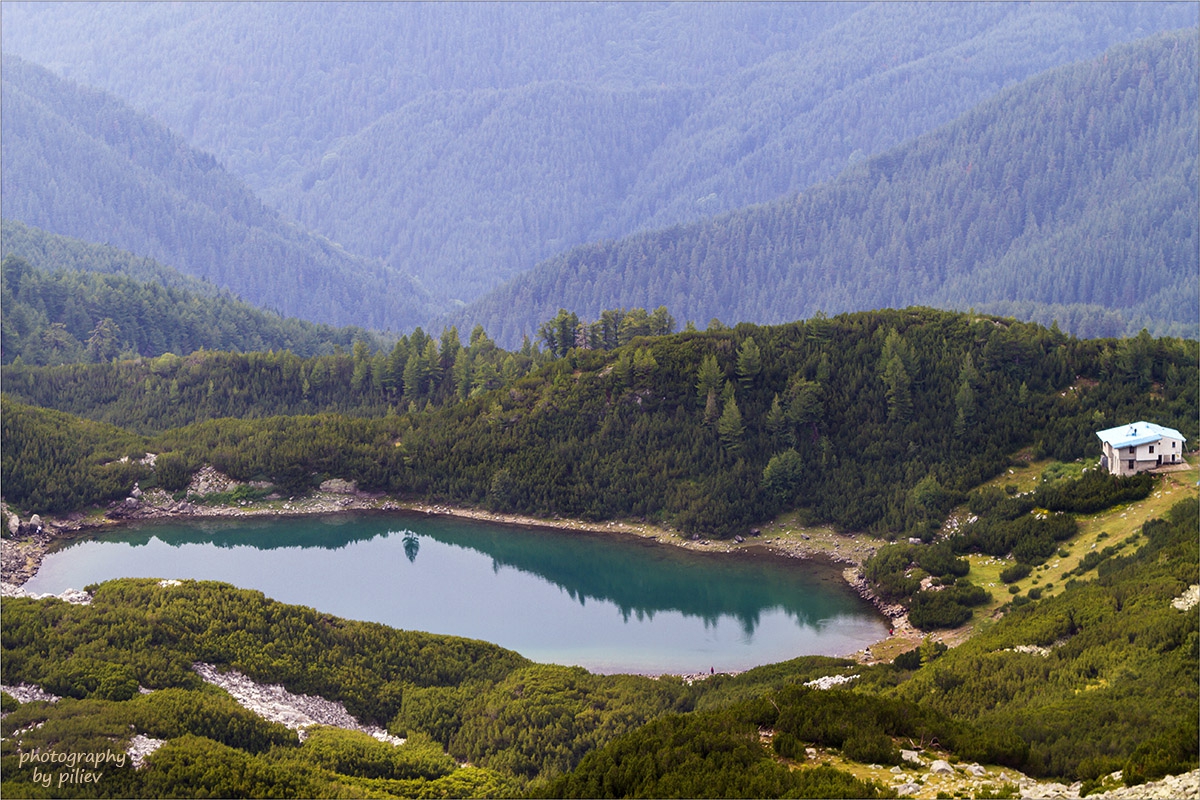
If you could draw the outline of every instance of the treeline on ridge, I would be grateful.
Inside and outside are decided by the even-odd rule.
[[[268,207],[210,154],[196,150],[152,118],[102,92],[80,86],[10,54],[6,48],[3,57],[3,171],[4,215],[27,225],[90,242],[104,242],[150,258],[237,294],[247,301],[285,314],[336,325],[357,324],[376,329],[413,324],[432,312],[429,295],[415,279],[377,261],[353,255],[328,240],[298,228]]]
[[[1037,325],[918,308],[847,315],[773,327],[751,326],[641,338],[611,351],[576,348],[533,371],[443,406],[397,403],[399,387],[376,386],[373,363],[388,356],[361,348],[340,362],[341,380],[377,403],[375,416],[278,416],[275,394],[298,399],[322,359],[306,361],[285,355],[212,356],[260,377],[220,397],[238,397],[244,419],[213,419],[155,434],[129,446],[167,456],[175,475],[168,488],[178,490],[201,464],[211,464],[239,480],[270,480],[286,493],[303,492],[325,476],[356,480],[362,489],[503,511],[594,519],[635,517],[728,537],[785,508],[806,508],[811,517],[851,529],[929,537],[950,508],[1007,464],[1008,454],[1031,445],[1036,455],[1071,460],[1095,449],[1094,431],[1131,419],[1154,419],[1196,437],[1197,343],[1173,339],[1077,340]],[[44,487],[53,479],[32,451],[48,422],[15,402],[71,402],[73,414],[96,414],[130,383],[104,388],[110,377],[125,369],[167,396],[177,380],[181,399],[196,398],[175,413],[203,418],[209,382],[185,386],[190,364],[184,359],[162,365],[176,374],[151,380],[142,364],[7,370],[4,469],[7,501],[30,510],[67,507]],[[429,337],[405,361],[429,368],[422,386],[456,397],[439,344]],[[148,418],[130,406],[110,421],[135,428]],[[21,462],[24,482],[8,480]],[[219,375],[209,375],[214,398]],[[71,389],[76,379],[93,388]]]
[[[5,51],[55,68],[79,82],[104,87],[214,156],[286,215],[349,248],[414,274],[441,297],[469,300],[528,266],[574,245],[694,220],[782,197],[834,176],[850,163],[923,135],[1015,82],[1060,64],[1096,56],[1116,43],[1159,31],[1196,25],[1196,10],[1187,4],[970,4],[943,6],[871,4],[750,4],[702,6],[390,6],[215,6],[206,13],[184,7],[120,6],[100,11],[13,6],[4,31]],[[811,314],[799,307],[773,318],[748,317],[731,307],[698,315],[665,294],[630,296],[592,308],[667,304],[684,318],[776,322]],[[49,204],[48,182],[33,172],[6,185],[6,207],[26,206],[19,193]],[[507,347],[568,299],[538,311],[514,335],[482,322]],[[69,203],[80,199],[64,192],[57,216],[75,223]],[[312,309],[329,303],[334,285],[312,293]],[[92,178],[90,159],[69,170]],[[7,113],[4,128],[17,127],[18,113]],[[6,134],[5,149],[23,145]],[[19,165],[6,156],[6,175]],[[359,296],[375,306],[375,291]]]

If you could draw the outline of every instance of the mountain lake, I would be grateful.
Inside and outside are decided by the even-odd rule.
[[[699,553],[634,537],[510,526],[434,514],[346,514],[313,517],[216,519],[144,523],[101,536],[74,540],[47,554],[37,575],[23,587],[34,593],[55,593],[123,576],[213,580],[262,591],[271,598],[347,618],[379,622],[398,628],[482,639],[514,650],[535,661],[580,666],[599,673],[687,674],[710,671],[735,671],[805,655],[847,655],[887,636],[887,620],[845,584],[839,567],[759,553]]]

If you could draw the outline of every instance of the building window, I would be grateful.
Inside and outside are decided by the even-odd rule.
[[[1154,455],[1155,451],[1155,446],[1150,444],[1149,449],[1149,453]]]
[[[1131,446],[1127,448],[1129,456],[1130,455],[1134,455],[1135,453],[1136,448],[1133,446]]]
[[[1128,469],[1132,471],[1136,469],[1136,462],[1133,460],[1129,460],[1128,463]]]

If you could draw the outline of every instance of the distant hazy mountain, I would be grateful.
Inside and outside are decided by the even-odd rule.
[[[65,81],[40,67],[5,54],[3,61],[2,127],[3,161],[2,187],[4,216],[55,233],[123,248],[235,292],[249,302],[288,315],[336,324],[398,329],[418,322],[428,314],[427,295],[413,279],[379,263],[348,254],[336,245],[283,220],[208,154],[195,150],[151,118],[134,111],[112,96]]]
[[[1197,197],[1198,36],[1195,28],[1119,47],[1090,62],[1063,67],[1008,90],[940,130],[860,164],[837,179],[795,197],[697,223],[581,247],[546,262],[471,306],[455,320],[462,326],[481,322],[499,342],[510,342],[565,307],[593,320],[602,309],[665,304],[677,319],[774,322],[843,311],[923,304],[965,309],[971,306],[1059,324],[1083,335],[1115,335],[1149,328],[1153,333],[1195,336],[1200,320],[1196,302],[1200,213]]]
[[[5,6],[3,49],[46,65],[62,75],[112,91],[219,158],[273,206],[349,249],[419,276],[441,300],[469,299],[570,246],[679,223],[779,198],[835,176],[850,163],[886,150],[949,121],[1005,87],[1053,66],[1088,58],[1119,42],[1197,23],[1195,3],[1046,4],[952,3],[924,4],[264,3],[20,3]]]

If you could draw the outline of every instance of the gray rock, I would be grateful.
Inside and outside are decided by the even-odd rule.
[[[35,701],[54,702],[58,701],[60,697],[46,692],[34,684],[22,683],[11,685],[0,685],[0,689],[21,703],[26,703]]]
[[[39,514],[33,514],[29,521],[29,525],[35,529],[39,531],[44,527],[43,522]]]
[[[987,770],[978,764],[974,764],[966,768],[966,772],[974,777],[982,777],[987,774]]]
[[[900,795],[912,795],[919,791],[921,787],[919,784],[913,783],[907,783],[896,787],[896,792]]]
[[[137,733],[131,740],[126,751],[129,755],[134,769],[140,769],[144,766],[146,757],[153,753],[166,742],[166,740],[156,739]]]
[[[87,592],[83,590],[77,590],[69,587],[56,597],[68,603],[80,605],[90,605],[93,597]]]
[[[933,774],[953,774],[954,770],[952,766],[946,761],[938,759],[932,762],[930,766],[930,772]]]
[[[900,750],[901,754],[902,760],[918,765],[923,765],[924,762],[916,751],[910,750]]]

